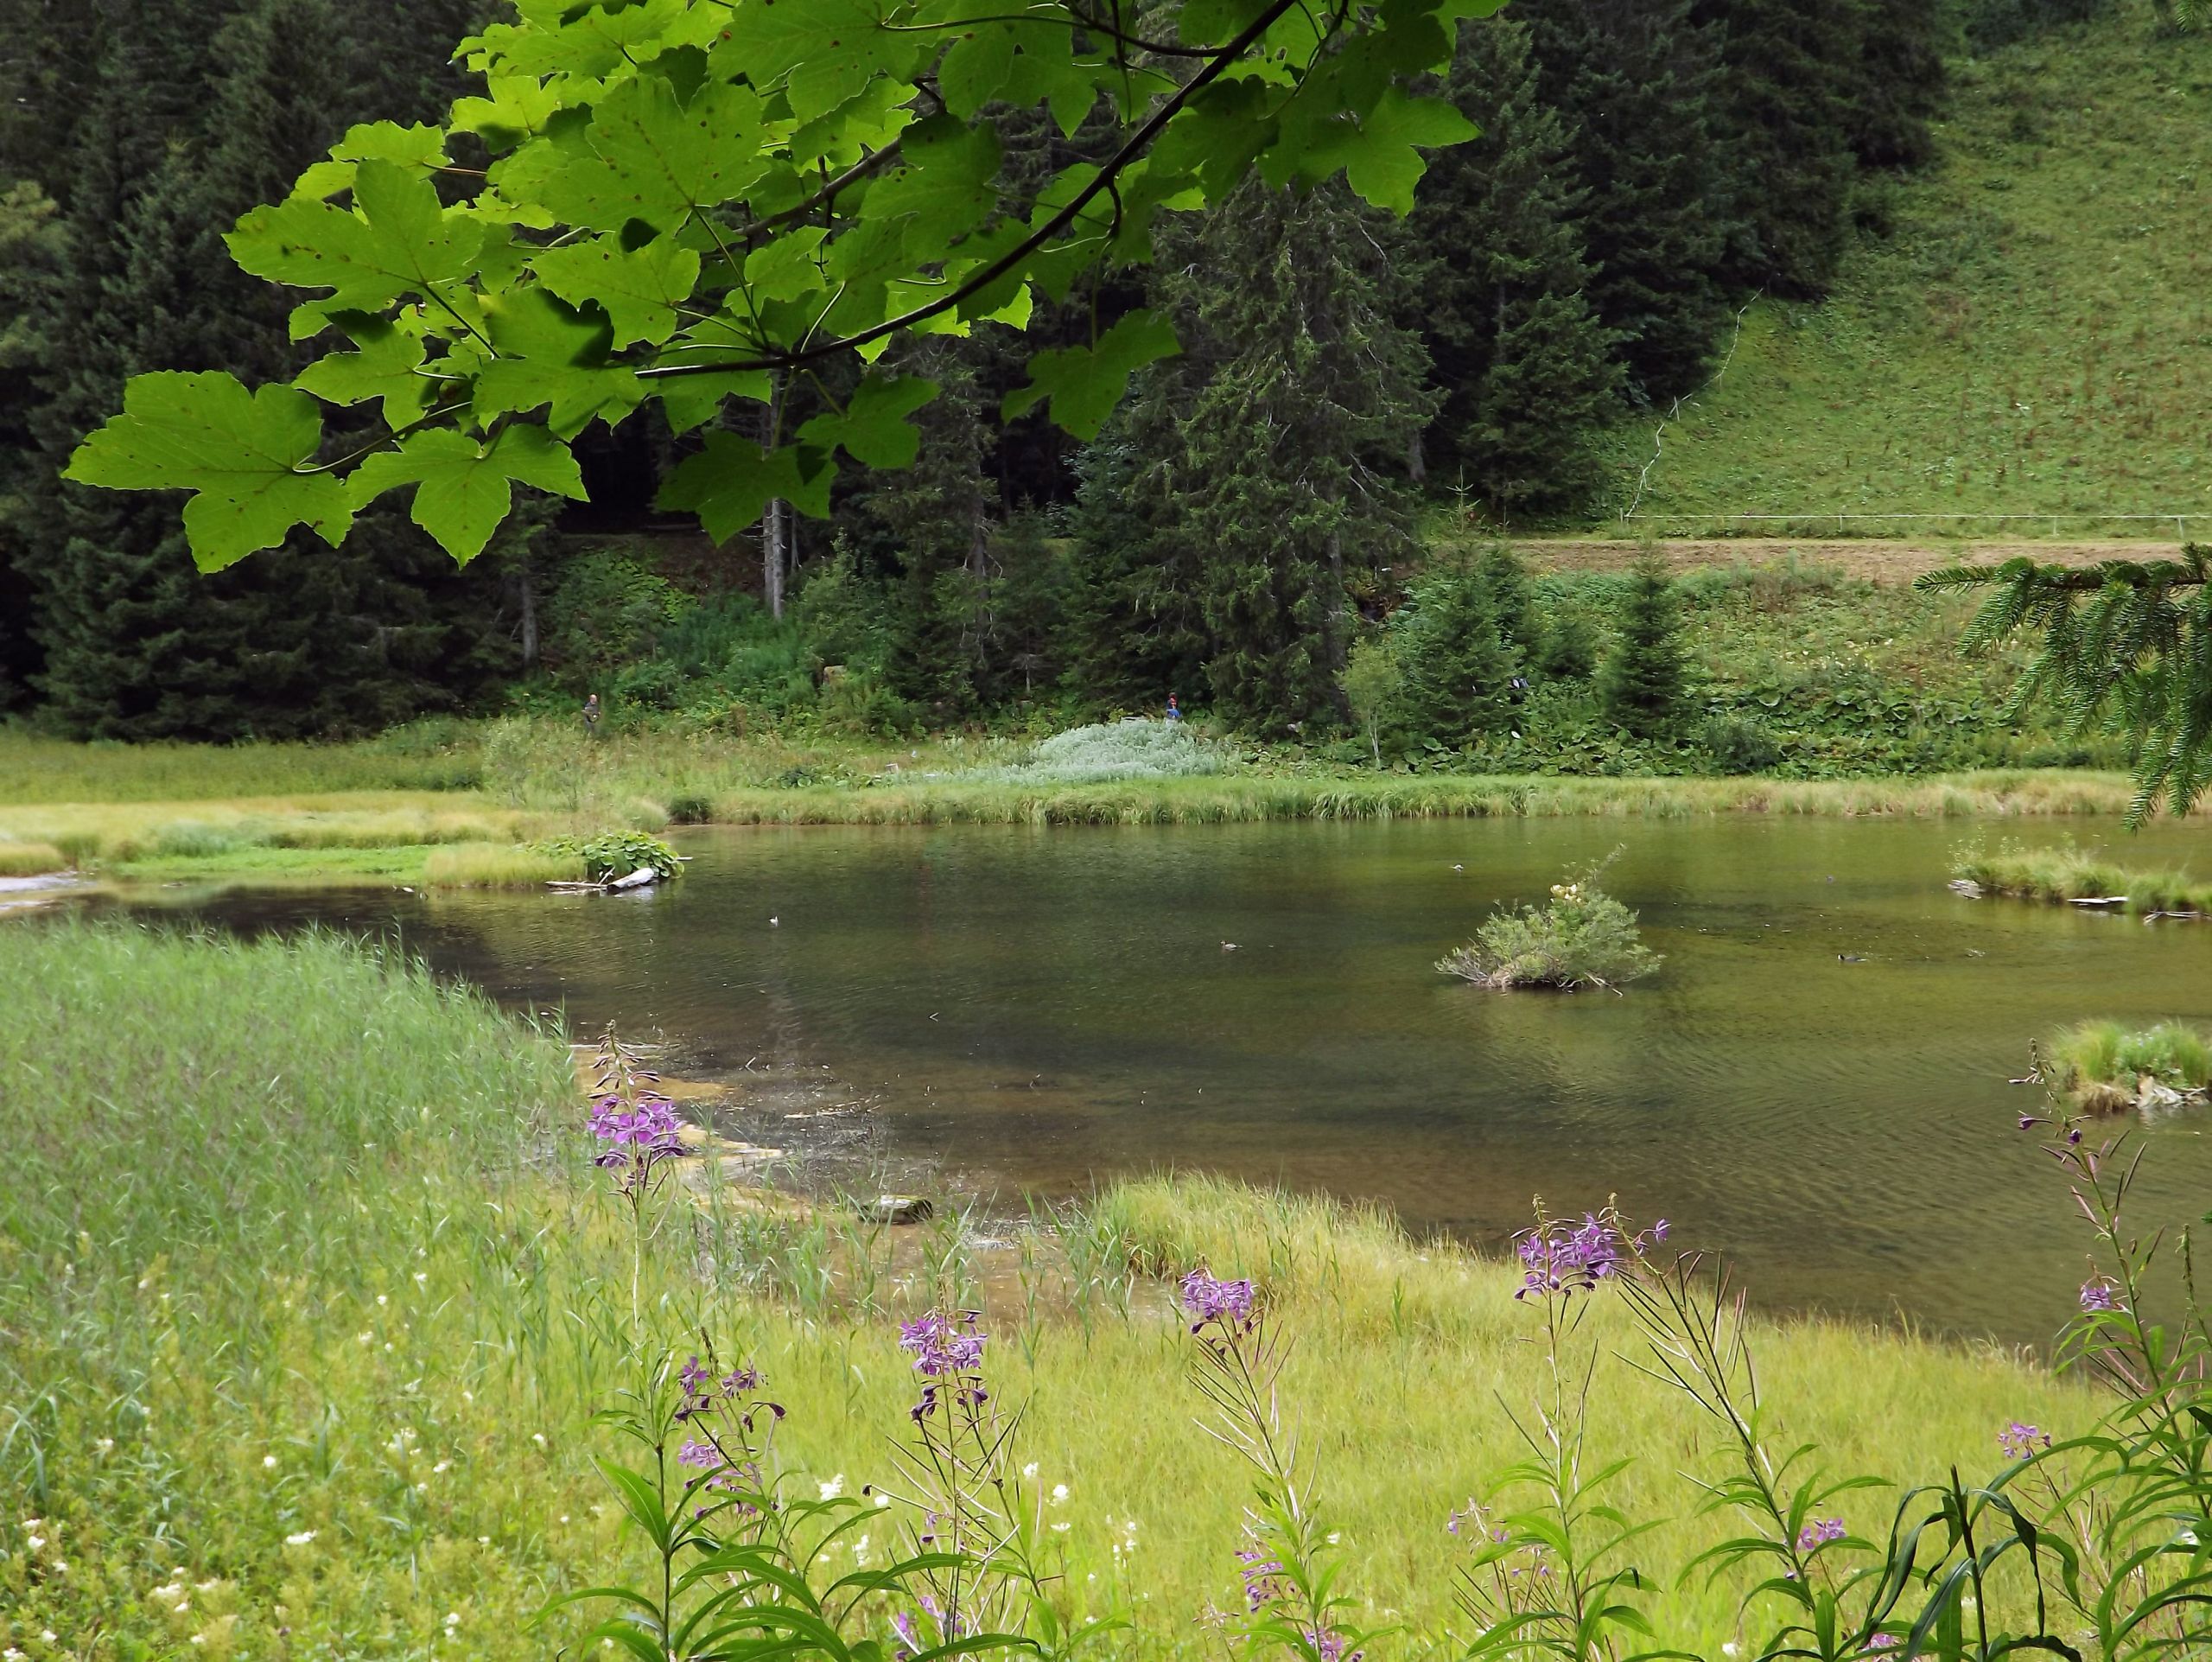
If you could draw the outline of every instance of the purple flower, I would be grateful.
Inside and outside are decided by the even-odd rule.
[[[719,1469],[726,1463],[722,1453],[711,1442],[688,1438],[678,1449],[677,1457],[679,1463],[685,1466],[707,1470]]]
[[[2015,1420],[1999,1434],[1998,1438],[2001,1451],[2009,1458],[2022,1461],[2032,1458],[2038,1447],[2048,1449],[2051,1444],[2051,1438],[2037,1426]]]
[[[976,1329],[976,1312],[961,1312],[956,1320],[933,1313],[901,1326],[899,1346],[914,1355],[914,1370],[928,1378],[940,1378],[957,1372],[970,1372],[981,1369],[987,1336]]]
[[[1523,1286],[1515,1296],[1586,1290],[1617,1274],[1623,1243],[1617,1226],[1587,1213],[1581,1226],[1551,1222],[1521,1237],[1516,1249],[1523,1268]]]
[[[1247,1323],[1250,1319],[1255,1294],[1254,1282],[1248,1278],[1228,1281],[1217,1280],[1204,1271],[1193,1270],[1180,1282],[1180,1301],[1185,1312],[1194,1318],[1192,1332],[1211,1322]]]
[[[765,1378],[759,1370],[749,1367],[739,1367],[721,1380],[721,1388],[725,1394],[734,1396],[741,1392],[758,1391],[765,1385]]]
[[[903,1658],[919,1654],[925,1647],[916,1633],[912,1618],[905,1613],[897,1613],[892,1618],[892,1624],[899,1641],[898,1655]]]
[[[2098,1277],[2084,1283],[2080,1289],[2079,1298],[2080,1309],[2086,1313],[2117,1311],[2124,1308],[2115,1297],[2114,1285],[2108,1277]]]
[[[1868,1640],[1866,1648],[1867,1652],[1886,1652],[1897,1648],[1903,1641],[1897,1635],[1878,1632]]]
[[[1802,1553],[1812,1553],[1827,1544],[1842,1539],[1847,1532],[1844,1520],[1839,1518],[1808,1522],[1802,1529],[1796,1541],[1797,1550]]]
[[[1281,1601],[1288,1591],[1283,1581],[1281,1563],[1257,1542],[1237,1552],[1248,1612],[1255,1613],[1268,1604]]]

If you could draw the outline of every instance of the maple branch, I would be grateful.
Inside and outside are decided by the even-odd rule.
[[[1141,158],[1170,120],[1238,60],[1285,15],[1300,6],[1301,0],[1274,0],[1232,40],[1215,53],[1205,68],[1166,99],[1081,190],[1043,225],[997,258],[968,276],[946,295],[855,334],[772,355],[725,363],[655,366],[636,371],[639,379],[648,380],[692,374],[742,372],[763,368],[793,367],[889,338],[948,311],[1008,274],[1082,217],[1084,209],[1129,166]]]
[[[309,465],[296,464],[290,471],[295,474],[302,476],[331,472],[380,450],[387,445],[397,443],[453,415],[470,407],[472,400],[465,399],[433,411],[397,430],[372,440],[365,445],[327,462]]]
[[[813,210],[834,201],[845,188],[864,178],[900,154],[904,135],[899,136],[824,183],[800,203],[746,226],[741,232],[748,245],[760,234],[784,224],[801,221]]]

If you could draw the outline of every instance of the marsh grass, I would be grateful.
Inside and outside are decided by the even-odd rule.
[[[73,863],[70,857],[52,843],[0,840],[0,877],[41,876],[66,870]]]
[[[2139,1081],[2147,1077],[2173,1091],[2198,1092],[2212,1086],[2212,1035],[2183,1022],[2168,1022],[2137,1030],[2112,1021],[2089,1021],[2065,1029],[2053,1038],[2047,1051],[2050,1083],[2088,1110],[2116,1111],[2135,1105]]]
[[[1986,893],[2054,902],[2123,897],[2133,914],[2212,914],[2212,884],[2177,871],[2147,872],[2124,868],[2069,841],[2054,848],[2026,849],[2007,840],[1992,852],[1974,843],[1959,850],[1954,860],[1953,878],[1972,883]]]
[[[582,881],[586,876],[585,863],[580,856],[532,846],[502,847],[467,844],[432,850],[425,861],[423,878],[429,886],[456,888],[508,887],[521,888],[541,887],[550,882]]]
[[[96,1633],[118,1654],[267,1657],[286,1627],[290,1655],[545,1656],[574,1633],[524,1626],[546,1596],[626,1572],[634,1551],[595,1473],[593,1417],[623,1379],[632,1243],[584,1160],[567,1051],[393,955],[319,937],[243,945],[52,920],[0,932],[0,976],[16,1000],[0,1035],[0,1086],[39,1133],[18,1138],[0,1219],[0,1637]],[[1192,1420],[1183,1324],[1158,1277],[1198,1264],[1252,1275],[1298,1343],[1282,1382],[1370,1615],[1432,1627],[1452,1598],[1446,1516],[1522,1452],[1499,1405],[1527,1401],[1541,1366],[1509,1269],[1446,1244],[1411,1242],[1385,1213],[1193,1177],[1123,1183],[1077,1208],[1039,1213],[1021,1249],[983,1247],[979,1220],[953,1212],[930,1230],[880,1230],[720,1189],[696,1206],[675,1185],[644,1246],[640,1304],[662,1341],[754,1361],[792,1412],[779,1439],[792,1482],[880,1481],[912,1393],[889,1319],[924,1309],[944,1284],[974,1290],[988,1314],[997,1386],[1025,1411],[1020,1459],[1037,1461],[1053,1570],[1079,1607],[1126,1603],[1135,1626],[1112,1653],[1145,1659],[1188,1654],[1198,1611],[1235,1596],[1242,1482]],[[2015,1416],[2063,1430],[2087,1422],[2094,1399],[2008,1357],[1809,1321],[1759,1327],[1772,1413],[1834,1461],[1910,1478],[1993,1464],[1996,1430]],[[1605,1367],[1594,1455],[1637,1455],[1618,1500],[1669,1518],[1646,1550],[1667,1581],[1729,1526],[1689,1517],[1676,1470],[1702,1459],[1702,1432],[1679,1398],[1624,1367]],[[1732,1589],[1691,1579],[1662,1606],[1662,1632],[1706,1656],[1735,1637]],[[1630,1324],[1600,1303],[1593,1331],[1628,1352]]]

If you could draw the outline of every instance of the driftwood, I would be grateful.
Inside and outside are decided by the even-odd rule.
[[[649,886],[660,881],[660,874],[650,867],[640,867],[624,876],[605,881],[555,881],[547,885],[550,889],[569,893],[601,893],[622,891]]]
[[[2095,908],[2109,908],[2125,906],[2128,901],[2128,895],[2073,898],[2067,902],[2076,907]]]

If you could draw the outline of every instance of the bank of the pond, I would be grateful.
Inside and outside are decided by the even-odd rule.
[[[1125,1606],[1135,1623],[1114,1653],[1149,1659],[1188,1653],[1200,1611],[1233,1600],[1247,1475],[1194,1425],[1185,1333],[1156,1277],[1198,1264],[1255,1277],[1296,1345],[1283,1379],[1362,1608],[1426,1632],[1450,1617],[1453,1544],[1444,1519],[1523,1452],[1498,1404],[1528,1402],[1541,1364],[1506,1267],[1405,1238],[1386,1215],[1194,1179],[1128,1183],[995,1251],[953,1210],[917,1232],[873,1231],[835,1209],[784,1216],[688,1205],[672,1189],[641,1257],[585,1154],[564,1048],[406,963],[320,936],[244,944],[47,919],[0,929],[0,976],[16,1001],[0,1035],[0,1084],[29,1125],[0,1197],[0,1640],[31,1656],[77,1653],[93,1639],[120,1654],[540,1657],[575,1632],[525,1626],[547,1595],[638,1572],[638,1548],[591,1467],[604,1446],[590,1417],[626,1384],[624,1334],[634,1307],[662,1342],[754,1360],[791,1410],[779,1444],[791,1481],[859,1487],[887,1477],[913,1385],[891,1324],[942,1285],[983,1303],[1001,1395],[1026,1407],[1020,1458],[1033,1462],[1069,1614]],[[2093,1399],[2012,1358],[1840,1325],[1758,1324],[1767,1410],[1783,1436],[1820,1442],[1831,1471],[1875,1469],[1909,1481],[1995,1468],[1997,1431],[2018,1417],[2065,1433],[2088,1423]],[[1642,1551],[1665,1585],[1732,1526],[1697,1515],[1675,1468],[1699,1462],[1707,1434],[1680,1398],[1610,1362],[1598,1380],[1592,1457],[1637,1455],[1612,1500],[1668,1519]],[[1737,1638],[1735,1587],[1697,1576],[1659,1603],[1661,1637],[1709,1656]],[[1592,1318],[1601,1350],[1633,1346],[1619,1311],[1600,1295]],[[1884,1521],[1879,1499],[1844,1509],[1869,1533]]]

